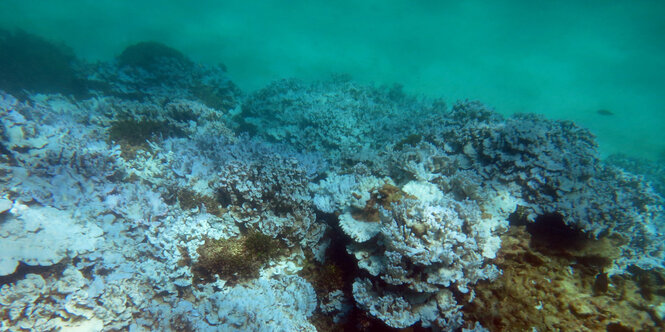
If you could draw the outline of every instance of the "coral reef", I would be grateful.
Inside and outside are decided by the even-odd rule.
[[[325,158],[335,161],[330,164],[338,166],[343,164],[343,159],[371,161],[376,150],[396,132],[411,134],[419,132],[432,115],[441,114],[445,111],[444,103],[437,101],[433,102],[407,97],[398,86],[388,89],[375,88],[360,86],[350,80],[340,77],[335,80],[308,85],[295,80],[282,80],[274,83],[250,96],[243,104],[242,111],[233,118],[237,128],[265,138],[272,141],[285,142],[305,151],[326,151]]]
[[[193,62],[180,52],[164,44],[156,42],[142,42],[126,47],[123,51],[117,58],[118,64],[122,67],[137,67],[156,74],[164,70],[165,66],[160,62],[166,62],[170,61],[176,64],[183,71],[188,71],[194,66]],[[156,77],[157,80],[163,77]]]
[[[46,330],[69,329],[103,329],[103,321],[94,318],[95,314],[93,310],[96,306],[84,288],[86,284],[86,278],[76,268],[68,267],[55,281],[51,278],[45,280],[40,274],[28,274],[22,279],[11,285],[3,285],[0,289],[0,313],[8,319],[0,322],[0,327],[4,330]]]
[[[297,276],[287,276],[277,279],[259,279],[245,286],[237,286],[224,293],[215,293],[204,308],[205,318],[210,324],[221,330],[285,331],[315,331],[314,327],[307,319],[315,309],[317,305],[316,296],[312,287],[307,281]]]
[[[649,183],[653,188],[661,197],[665,196],[665,167],[663,164],[662,160],[651,161],[649,160],[635,158],[624,155],[610,155],[605,161],[609,164],[617,167],[636,175],[643,176],[645,181]],[[665,158],[665,154],[663,154],[663,158]]]
[[[229,214],[240,224],[249,229],[255,229],[267,235],[284,239],[288,245],[297,243],[305,247],[310,247],[319,242],[327,226],[316,221],[308,187],[308,178],[314,175],[304,167],[301,161],[292,156],[280,153],[269,145],[255,144],[244,141],[229,147],[229,154],[235,157],[228,156],[221,166],[219,171],[222,175],[214,186],[218,196],[223,197],[222,201],[229,203],[224,208],[229,209]]]
[[[91,78],[89,85],[94,93],[109,96],[116,96],[124,99],[144,101],[151,100],[155,101],[159,104],[165,104],[171,101],[180,99],[200,101],[209,107],[224,111],[237,107],[241,97],[241,93],[238,87],[231,81],[223,68],[219,66],[206,66],[194,63],[180,52],[168,46],[154,42],[142,42],[127,47],[117,58],[114,62],[91,65],[85,68],[85,75]]]
[[[600,162],[595,152],[595,144],[589,132],[577,127],[572,123],[549,121],[534,115],[521,115],[505,120],[478,104],[465,103],[454,106],[447,125],[431,134],[434,145],[450,149],[448,163],[457,164],[476,173],[479,179],[486,179],[498,183],[492,185],[509,192],[511,196],[523,201],[522,207],[528,207],[531,221],[535,216],[550,213],[560,213],[567,224],[573,225],[596,237],[600,235],[629,234],[622,259],[616,261],[615,271],[620,271],[633,264],[645,267],[662,266],[665,245],[657,234],[663,232],[663,200],[651,188],[634,176]],[[473,189],[480,192],[484,188]],[[462,189],[466,195],[468,189]]]
[[[95,225],[82,225],[73,220],[69,212],[61,211],[54,208],[40,206],[30,207],[16,201],[7,214],[2,216],[2,228],[0,232],[0,276],[12,274],[20,262],[30,265],[48,266],[53,265],[67,258],[71,259],[77,256],[92,252],[96,249],[97,243],[102,234],[102,229]]]
[[[616,276],[608,279],[603,269],[608,267],[610,261],[619,254],[616,241],[608,239],[598,240],[582,239],[564,246],[556,242],[544,242],[541,238],[536,240],[537,233],[527,232],[525,226],[514,227],[502,237],[502,247],[495,262],[503,270],[503,276],[491,283],[480,281],[475,290],[475,298],[463,308],[465,316],[477,320],[492,331],[537,329],[542,330],[614,331],[625,330],[656,331],[663,328],[663,318],[656,313],[658,307],[665,299],[665,293],[649,296],[639,281],[639,274]]]
[[[0,103],[0,329],[14,331],[33,329],[252,331],[413,330],[461,331],[514,330],[661,330],[665,316],[665,238],[665,213],[656,170],[649,174],[631,162],[614,158],[599,160],[593,135],[571,122],[548,120],[533,114],[502,117],[478,102],[462,101],[449,108],[441,101],[406,96],[399,87],[367,87],[342,78],[308,84],[294,80],[281,80],[245,97],[221,67],[201,66],[167,45],[148,42],[131,45],[112,62],[71,65],[63,77],[86,77],[85,91],[75,97],[31,92],[74,94],[69,90],[39,90],[44,82],[1,81]],[[30,36],[3,34],[0,43],[31,44]],[[15,86],[28,90],[17,99]],[[55,51],[40,39],[34,44]],[[644,173],[653,185],[634,173]]]
[[[353,284],[353,296],[359,305],[390,326],[398,328],[408,327],[419,321],[425,327],[433,326],[452,329],[462,325],[462,315],[449,287],[461,292],[468,292],[469,284],[475,284],[478,280],[495,278],[500,272],[486,260],[493,258],[499,246],[497,234],[506,226],[499,219],[483,218],[480,208],[471,201],[458,201],[442,192],[434,184],[413,181],[398,189],[391,185],[383,184],[360,205],[373,205],[380,213],[380,221],[363,220],[354,222],[345,221],[343,213],[340,217],[340,227],[356,242],[347,246],[347,250],[357,259],[358,266],[369,274],[369,278],[358,278]],[[374,226],[372,231],[353,225],[365,223]],[[362,196],[351,190],[349,202]],[[322,194],[336,191],[326,190],[329,185],[320,186]],[[338,177],[344,184],[349,182],[348,178]],[[370,197],[385,197],[381,201]],[[323,207],[332,205],[324,202]]]
[[[238,239],[222,239],[218,240],[206,239],[203,245],[196,250],[199,255],[197,262],[192,268],[195,279],[202,281],[215,281],[215,274],[220,278],[233,282],[249,278],[254,278],[258,277],[260,268],[271,259],[275,258],[279,255],[281,250],[279,241],[257,232],[251,232]]]
[[[82,97],[88,95],[86,78],[77,69],[80,64],[71,50],[65,46],[52,43],[42,38],[23,31],[8,31],[0,28],[0,89],[22,98],[26,97],[31,93],[57,93],[70,94]]]
[[[169,126],[169,123],[148,120],[144,121],[128,120],[119,120],[113,122],[109,130],[109,139],[120,144],[124,143],[130,145],[147,147],[147,141],[157,134],[163,137],[182,136],[185,134],[176,127]]]

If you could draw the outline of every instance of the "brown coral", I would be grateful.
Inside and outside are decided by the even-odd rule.
[[[282,244],[277,240],[258,232],[251,232],[238,238],[232,239],[206,239],[204,244],[196,250],[199,255],[199,259],[192,267],[195,282],[210,282],[214,280],[214,276],[217,275],[222,279],[232,283],[242,280],[258,277],[260,268],[271,259],[280,255],[283,250]]]
[[[650,308],[665,300],[662,295],[653,295],[650,299],[644,296],[639,283],[627,276],[617,276],[603,280],[607,277],[602,270],[602,262],[612,260],[617,252],[616,244],[612,239],[588,240],[584,245],[568,248],[546,249],[544,245],[535,246],[525,226],[513,226],[509,232],[502,237],[502,247],[495,262],[503,271],[503,275],[493,282],[482,281],[474,289],[476,298],[464,307],[466,321],[478,321],[492,331],[515,331],[535,329],[539,331],[659,331],[664,327]]]

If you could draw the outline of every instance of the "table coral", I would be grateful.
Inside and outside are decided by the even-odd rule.
[[[70,259],[91,252],[97,248],[97,244],[102,234],[102,230],[95,225],[83,225],[76,222],[68,212],[62,211],[49,207],[29,207],[16,201],[8,215],[3,217],[0,233],[0,276],[13,273],[20,262],[30,265],[50,266],[57,263],[64,259]]]

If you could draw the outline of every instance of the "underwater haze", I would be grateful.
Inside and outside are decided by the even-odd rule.
[[[193,5],[172,1],[0,1],[0,331],[296,331],[319,332],[427,331],[466,332],[513,331],[665,331],[665,157],[663,8],[662,2],[558,1],[198,1]]]
[[[597,135],[602,155],[621,153],[652,159],[665,159],[665,37],[665,1],[413,1],[400,0],[334,1],[199,1],[195,3],[166,1],[4,1],[0,2],[0,27],[21,29],[72,46],[76,54],[89,60],[110,60],[130,44],[147,40],[162,42],[181,51],[194,60],[209,64],[224,63],[236,83],[245,91],[255,90],[276,79],[291,77],[308,80],[325,78],[332,74],[348,74],[358,81],[382,84],[402,84],[407,92],[449,99],[474,99],[490,105],[499,113],[536,112],[551,118],[573,120]]]

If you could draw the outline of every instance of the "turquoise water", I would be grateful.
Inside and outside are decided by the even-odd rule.
[[[665,159],[665,38],[664,1],[454,1],[288,1],[218,1],[176,2],[152,1],[71,1],[1,1],[0,6],[0,27],[21,29],[71,46],[78,55],[88,60],[107,60],[120,53],[127,45],[146,40],[159,41],[178,49],[196,61],[212,64],[224,63],[235,82],[245,91],[255,90],[276,79],[287,77],[318,79],[341,73],[351,75],[355,80],[380,84],[401,83],[408,92],[444,97],[448,100],[476,99],[494,107],[499,113],[536,112],[554,119],[568,119],[590,129],[597,135],[602,155],[620,152],[652,159]],[[598,114],[601,109],[610,111],[612,115]]]

